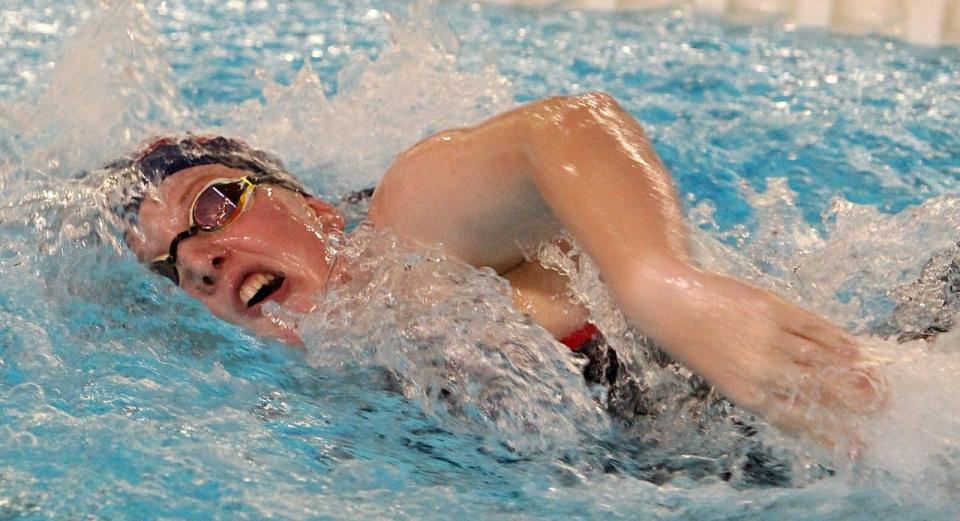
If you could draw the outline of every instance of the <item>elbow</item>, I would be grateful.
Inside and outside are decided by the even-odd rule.
[[[575,118],[579,115],[590,115],[598,110],[614,110],[622,112],[623,110],[612,95],[598,91],[592,91],[586,93],[564,96],[554,96],[543,99],[528,106],[528,111],[537,119],[541,119],[557,121],[571,118]]]
[[[615,108],[622,111],[622,109],[619,104],[613,96],[607,93],[600,91],[593,91],[573,96],[574,99],[581,104],[598,108]]]
[[[605,92],[599,91],[591,91],[575,95],[555,96],[545,98],[537,103],[542,103],[553,106],[562,106],[568,109],[576,109],[582,107],[619,107],[619,104],[613,96]]]
[[[566,137],[571,138],[583,132],[589,132],[628,120],[634,121],[612,96],[603,92],[589,92],[575,95],[545,98],[526,107],[525,113],[528,133],[534,139],[554,141]]]

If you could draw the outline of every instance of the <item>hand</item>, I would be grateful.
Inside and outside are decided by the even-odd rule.
[[[862,416],[878,410],[886,402],[886,380],[861,357],[857,341],[840,328],[809,312],[771,295],[749,287],[744,291],[760,305],[761,312],[741,314],[742,327],[752,329],[751,334],[742,338],[739,349],[755,349],[757,356],[746,358],[750,362],[741,366],[740,378],[718,379],[715,385],[735,401],[760,413],[769,421],[787,432],[805,434],[828,449],[855,458],[863,451],[857,427]],[[728,349],[727,354],[742,358],[747,355],[718,342],[718,348]]]
[[[737,404],[757,412],[784,431],[804,434],[829,449],[852,456],[862,451],[856,425],[861,417],[882,407],[886,398],[886,381],[861,355],[859,346],[854,338],[835,325],[772,294],[731,278],[687,268],[669,272],[658,272],[657,277],[645,276],[643,304],[624,297],[628,314],[670,354],[704,378]]]

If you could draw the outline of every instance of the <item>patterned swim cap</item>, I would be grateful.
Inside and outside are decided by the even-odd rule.
[[[279,159],[263,151],[255,149],[240,140],[217,136],[201,136],[186,134],[177,136],[168,136],[156,138],[131,157],[116,161],[107,166],[107,170],[119,174],[120,181],[126,184],[124,201],[115,210],[127,221],[136,222],[140,204],[144,198],[145,188],[158,186],[163,180],[185,169],[197,166],[216,164],[247,171],[259,177],[269,178],[276,183],[305,195],[309,193],[304,185],[286,170]]]

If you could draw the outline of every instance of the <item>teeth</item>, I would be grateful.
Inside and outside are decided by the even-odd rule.
[[[248,305],[250,301],[264,285],[271,283],[277,278],[273,275],[264,273],[256,273],[246,278],[240,289],[239,294],[242,301]]]

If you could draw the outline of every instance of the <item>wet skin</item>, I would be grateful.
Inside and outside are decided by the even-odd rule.
[[[177,256],[182,289],[203,303],[219,318],[247,328],[258,334],[296,345],[303,344],[295,331],[280,326],[262,315],[264,302],[273,301],[293,311],[304,313],[313,309],[313,299],[330,281],[342,276],[346,266],[333,267],[325,238],[343,233],[343,219],[333,207],[316,197],[305,197],[282,187],[267,184],[259,185],[237,219],[221,230],[191,237],[178,243]],[[168,252],[170,243],[177,234],[189,227],[191,206],[199,193],[213,181],[241,178],[249,173],[221,165],[204,165],[183,170],[163,181],[154,194],[141,204],[139,234],[129,234],[127,240],[140,261],[146,264]],[[586,310],[566,297],[566,279],[534,262],[522,262],[516,267],[500,273],[512,282],[516,307],[540,323],[558,339],[583,326],[587,317]],[[241,294],[244,283],[257,274],[281,275],[284,280],[279,289],[261,302],[248,306]]]
[[[628,319],[672,356],[699,374],[740,405],[758,412],[785,430],[804,433],[826,446],[845,451],[858,449],[854,417],[881,407],[885,397],[884,380],[865,365],[856,340],[835,325],[772,294],[735,279],[699,269],[691,262],[683,220],[673,183],[639,125],[609,95],[594,94],[537,101],[470,128],[440,132],[400,155],[378,185],[369,213],[370,223],[426,245],[442,244],[447,254],[476,266],[490,266],[512,282],[516,304],[559,337],[581,326],[586,312],[563,297],[563,281],[525,260],[523,246],[554,238],[562,227],[571,233],[599,267],[612,295]],[[259,272],[284,275],[283,288],[269,297],[297,311],[309,311],[313,294],[324,289],[330,270],[322,237],[342,230],[342,220],[328,204],[276,187],[258,187],[244,214],[224,230],[187,239],[178,247],[184,289],[207,305],[218,316],[266,335],[297,342],[295,332],[285,331],[258,314],[261,304],[248,308],[238,296],[246,276]],[[171,238],[189,226],[189,206],[198,191],[215,178],[236,178],[243,174],[216,164],[178,173],[161,183],[156,199],[145,202],[139,211],[144,234],[130,242],[140,259],[147,262],[168,249]]]
[[[229,322],[243,326],[260,335],[281,339],[290,343],[298,343],[299,339],[294,331],[280,327],[262,314],[263,301],[249,307],[241,296],[241,288],[258,274],[283,277],[283,283],[268,299],[297,312],[307,312],[312,309],[314,296],[324,289],[330,275],[331,261],[327,256],[325,236],[342,233],[343,220],[332,207],[317,198],[305,197],[276,185],[258,185],[240,215],[224,229],[194,236],[180,242],[177,249],[181,286],[187,293],[201,301],[217,316]],[[248,173],[221,165],[206,165],[186,169],[164,180],[153,195],[144,200],[140,208],[140,234],[129,234],[127,240],[140,261],[147,263],[168,251],[170,243],[176,235],[190,226],[190,208],[198,193],[216,179],[239,179]]]

